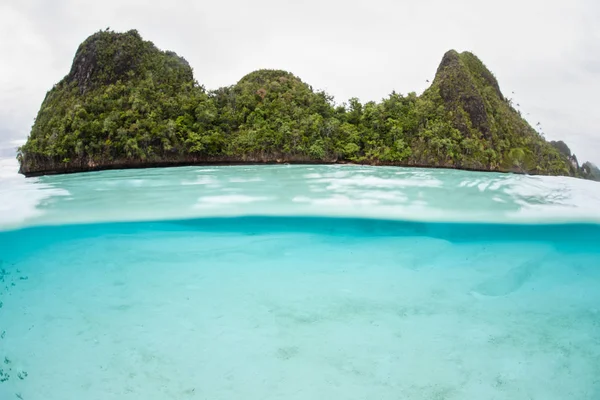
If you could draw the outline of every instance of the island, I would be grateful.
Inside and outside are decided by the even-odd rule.
[[[594,178],[599,171],[590,163],[580,165],[564,141],[549,142],[527,122],[503,94],[495,77],[473,53],[450,50],[444,55],[431,84],[420,96],[394,92],[379,102],[362,103],[355,97],[340,106],[329,94],[314,89],[292,73],[280,70],[260,70],[249,73],[233,85],[209,91],[197,82],[187,61],[173,52],[160,50],[152,42],[144,40],[136,30],[121,33],[104,30],[89,36],[77,49],[70,72],[46,94],[27,141],[18,151],[21,173],[28,176],[112,169],[217,164],[274,163],[352,163],[376,165],[452,168],[471,170],[571,176]]]

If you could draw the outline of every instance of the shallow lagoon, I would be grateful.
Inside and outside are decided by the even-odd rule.
[[[16,176],[11,163],[0,170],[1,218],[0,249],[1,266],[0,355],[6,380],[0,384],[0,398],[45,399],[169,398],[330,399],[465,399],[595,399],[600,397],[600,217],[599,184],[571,179],[473,173],[458,171],[328,166],[197,167],[106,172],[26,179]]]

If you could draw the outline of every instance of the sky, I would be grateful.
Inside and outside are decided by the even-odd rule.
[[[246,74],[261,67],[289,70],[315,88],[327,91],[340,104],[355,96],[362,101],[381,100],[394,90],[399,93],[422,92],[432,79],[444,53],[450,49],[473,51],[498,78],[503,93],[513,101],[533,126],[540,122],[547,139],[565,141],[582,162],[588,160],[600,164],[600,114],[597,110],[597,95],[600,91],[600,4],[597,0],[513,0],[494,1],[476,0],[372,0],[368,1],[286,0],[219,1],[173,0],[159,2],[146,0],[0,0],[0,153],[9,152],[26,138],[46,91],[68,73],[77,47],[89,35],[106,28],[118,31],[137,29],[146,40],[151,40],[161,49],[174,51],[188,60],[194,70],[196,80],[210,90],[233,84]]]

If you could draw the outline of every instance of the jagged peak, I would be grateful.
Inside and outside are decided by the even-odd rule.
[[[464,65],[468,68],[471,74],[485,86],[491,86],[495,91],[500,98],[505,99],[501,92],[498,82],[496,78],[493,74],[477,56],[471,52],[465,51],[460,54],[459,56]]]
[[[129,71],[135,68],[144,50],[144,42],[137,30],[131,30],[124,33],[119,33],[107,30],[103,30],[93,34],[81,43],[76,52],[67,80],[77,84],[81,93],[85,93],[97,83],[110,83],[125,75]]]
[[[119,80],[126,80],[134,76],[139,76],[141,71],[152,63],[151,58],[155,56],[160,57],[173,69],[178,70],[178,75],[187,80],[193,80],[192,69],[187,61],[172,51],[161,51],[151,42],[143,39],[137,30],[133,29],[126,32],[117,32],[106,29],[96,32],[83,41],[77,50],[69,73],[66,78],[67,82],[74,83],[78,86],[80,93],[84,94],[96,86],[113,83]]]
[[[470,79],[478,86],[488,86],[492,87],[500,99],[504,99],[499,87],[498,81],[493,74],[485,65],[474,53],[467,51],[460,53],[453,49],[446,52],[443,57],[437,70],[434,82],[446,78],[450,75],[454,74],[462,75],[463,78],[468,77],[464,74],[468,74]]]

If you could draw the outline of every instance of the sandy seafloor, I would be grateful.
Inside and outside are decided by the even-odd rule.
[[[107,215],[169,202],[169,195],[181,209],[182,197],[195,197],[184,184],[181,197],[164,187],[158,203],[157,182],[175,181],[179,174],[192,174],[195,169],[151,170],[144,174],[169,174],[163,181],[152,175],[132,185],[155,190],[142,193],[123,188],[132,179],[129,170],[120,181],[118,172],[27,180],[11,177],[11,187],[3,186],[4,195],[19,192],[0,208],[9,226],[0,235],[0,368],[7,379],[0,383],[0,399],[50,400],[77,399],[495,399],[600,399],[600,228],[595,223],[551,225],[489,225],[391,222],[333,218],[258,218],[201,219],[170,221],[171,211],[154,208],[158,221],[109,223],[98,220],[103,207],[112,206]],[[414,182],[427,182],[420,171],[417,179],[406,187],[386,176],[357,185],[365,193],[376,193],[379,199],[419,198],[418,209],[425,213],[436,193],[418,192]],[[501,216],[539,209],[549,216],[548,206],[573,207],[560,180],[561,196],[529,197],[530,206],[512,207],[513,193],[500,190],[492,196],[505,196]],[[84,225],[60,223],[60,217],[85,215],[84,193],[91,187],[106,189],[108,180],[130,197],[99,198],[101,203],[89,207],[95,219]],[[217,196],[218,187],[208,188],[197,184],[195,210],[205,212],[206,197]],[[253,170],[254,181],[243,173],[237,180],[245,184],[265,182],[277,187],[286,186]],[[347,192],[338,207],[355,210],[380,203],[352,203],[355,194]],[[463,182],[483,179],[484,174],[462,173],[455,190],[474,188]],[[444,176],[431,171],[427,188],[445,188]],[[252,195],[237,193],[238,207],[251,204],[255,211],[262,200],[248,201]],[[586,204],[573,212],[579,222],[586,209],[592,220],[594,205]],[[292,193],[296,204],[306,204],[311,194]],[[29,204],[19,200],[25,192],[39,196]],[[335,193],[320,205],[332,204],[343,195]],[[323,176],[330,170],[310,171],[304,175]],[[480,211],[495,213],[490,201]],[[338,178],[358,182],[335,169]],[[211,183],[220,180],[218,168]],[[229,174],[223,181],[235,184]],[[311,192],[325,199],[322,191]]]

